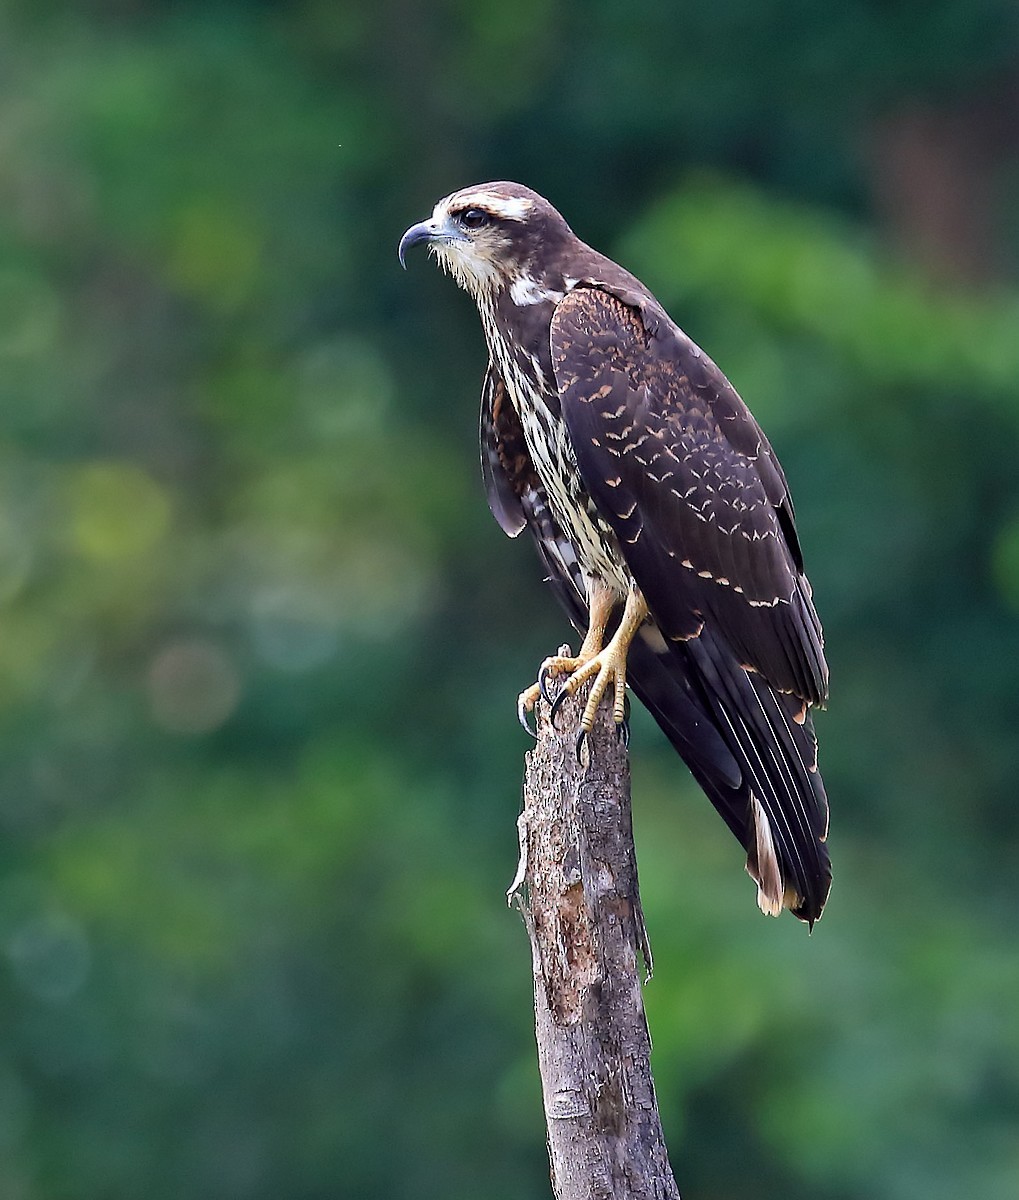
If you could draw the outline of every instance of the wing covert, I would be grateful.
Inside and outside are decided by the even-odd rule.
[[[676,641],[689,639],[707,619],[720,631],[744,665],[761,673],[777,689],[795,694],[808,703],[823,703],[828,693],[821,631],[802,566],[786,480],[768,441],[745,405],[717,367],[673,323],[659,320],[650,333],[638,309],[600,288],[580,285],[557,306],[551,325],[552,358],[562,409],[585,485],[619,539],[620,548],[662,630]]]

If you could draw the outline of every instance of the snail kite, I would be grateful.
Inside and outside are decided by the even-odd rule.
[[[406,230],[398,254],[423,241],[477,303],[490,354],[480,405],[482,468],[491,511],[508,536],[529,528],[554,589],[583,640],[578,655],[547,658],[537,683],[520,696],[521,712],[530,710],[550,676],[561,675],[569,693],[594,678],[581,729],[589,730],[600,699],[608,692],[617,722],[623,722],[626,682],[646,705],[745,850],[762,911],[777,916],[785,907],[810,924],[820,916],[830,887],[826,796],[819,772],[810,709],[825,702],[829,688],[822,633],[804,570],[786,478],[768,440],[728,380],[635,277],[579,240],[550,203],[521,185],[499,181],[460,190],[437,203],[430,218]]]

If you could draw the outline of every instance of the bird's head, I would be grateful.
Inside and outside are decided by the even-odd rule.
[[[476,299],[507,289],[516,304],[532,304],[561,296],[565,288],[561,252],[573,239],[572,231],[554,207],[532,190],[511,182],[495,182],[464,188],[437,202],[431,217],[408,228],[399,245],[399,258],[404,266],[406,249],[418,243],[426,243],[444,268]]]

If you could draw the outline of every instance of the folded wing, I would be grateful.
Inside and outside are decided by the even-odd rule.
[[[551,324],[551,350],[561,406],[584,483],[604,518],[616,532],[622,554],[646,600],[655,623],[643,631],[643,646],[630,660],[630,679],[719,811],[748,851],[748,868],[758,882],[760,907],[775,913],[785,905],[810,922],[820,915],[831,880],[826,848],[827,803],[819,774],[809,708],[827,698],[828,678],[821,631],[805,576],[786,481],[771,446],[738,395],[715,365],[660,313],[648,323],[639,307],[600,287],[579,286],[558,305]],[[690,736],[706,738],[707,754],[690,753]],[[679,739],[669,713],[686,710]],[[690,706],[700,718],[702,730],[691,733]],[[716,742],[722,741],[729,755],[718,754]]]

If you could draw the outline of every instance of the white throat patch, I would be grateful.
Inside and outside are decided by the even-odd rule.
[[[437,243],[431,247],[441,267],[452,276],[460,287],[476,298],[481,291],[494,288],[500,276],[494,265],[481,257],[463,251],[458,245]]]

